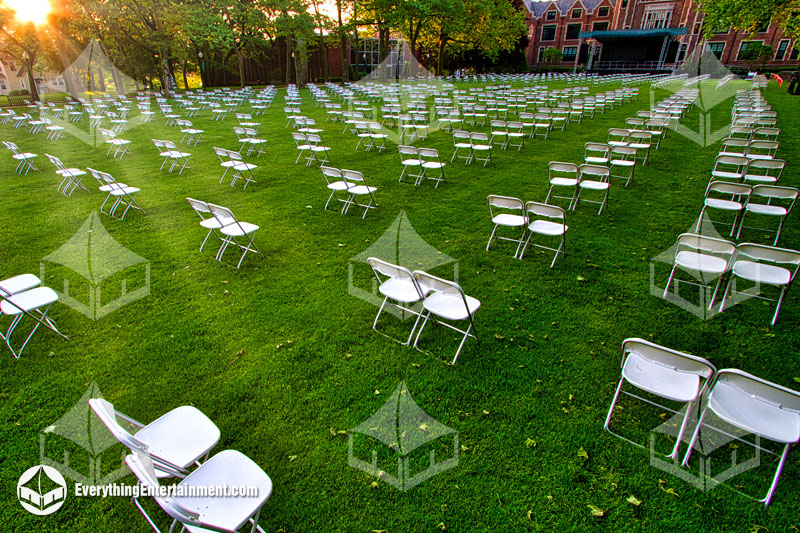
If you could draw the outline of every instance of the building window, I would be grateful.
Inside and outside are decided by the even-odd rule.
[[[721,42],[711,42],[706,44],[706,52],[709,52],[715,55],[717,59],[721,59],[721,57],[725,47],[725,43]]]
[[[592,31],[604,31],[608,30],[609,24],[608,22],[595,22],[592,27]]]
[[[607,17],[609,14],[609,7],[600,7],[598,11],[598,17]]]
[[[700,33],[702,24],[703,23],[697,22],[694,27],[693,34],[696,35]]]
[[[759,24],[756,29],[756,33],[763,33],[768,31],[769,29],[770,24],[771,20],[767,20],[760,23]]]
[[[566,39],[578,39],[583,24],[577,23],[575,24],[568,24],[566,32]]]
[[[745,60],[752,59],[753,49],[757,47],[762,44],[762,41],[743,41],[741,44],[738,55],[737,56],[737,60]]]
[[[800,52],[797,47],[797,43],[796,43],[790,54],[790,60],[797,60],[799,55],[800,55]]]
[[[571,18],[576,19],[576,18],[580,18],[582,15],[582,9],[578,8],[574,9],[573,9],[571,13]]]
[[[645,11],[642,21],[641,29],[648,29],[665,28],[669,26],[672,13],[672,9],[671,7],[667,9],[654,9]]]
[[[621,6],[624,8],[626,8],[628,5],[628,0],[622,0],[622,2]]]
[[[0,80],[0,90],[6,90],[7,88],[7,87],[4,80]]]
[[[19,84],[21,89],[26,89],[25,82],[26,81],[22,78],[18,78]]]
[[[724,27],[720,26],[715,28],[714,31],[715,34],[725,34],[729,33],[730,28],[728,27]]]
[[[541,63],[543,60],[543,55],[545,51],[546,48],[544,47],[539,47],[537,63]]]
[[[542,27],[542,31],[541,40],[544,41],[554,41],[555,39],[557,25],[545,25]]]
[[[556,19],[556,11],[548,11],[546,14],[546,20],[551,21]]]
[[[677,59],[678,62],[682,62],[685,58],[687,49],[688,48],[688,44],[681,44],[679,50],[678,54]]]
[[[570,61],[574,62],[577,56],[578,47],[574,46],[567,46],[563,48],[563,61]]]
[[[786,52],[788,48],[789,42],[788,40],[781,40],[775,58],[776,61],[781,61],[784,59]]]

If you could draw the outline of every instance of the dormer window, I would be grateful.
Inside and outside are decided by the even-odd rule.
[[[548,11],[546,14],[546,20],[550,21],[556,19],[556,11],[552,10],[554,11]]]

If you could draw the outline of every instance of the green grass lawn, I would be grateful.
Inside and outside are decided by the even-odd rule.
[[[12,490],[23,471],[39,463],[42,438],[49,458],[60,460],[69,445],[45,430],[76,405],[93,382],[120,411],[146,423],[179,405],[194,405],[216,422],[223,436],[214,451],[236,448],[257,462],[273,480],[274,490],[259,521],[266,531],[519,531],[560,530],[789,531],[799,526],[800,454],[791,453],[772,505],[768,509],[736,491],[760,498],[768,486],[775,462],[763,455],[760,466],[712,490],[702,490],[652,465],[649,452],[603,432],[603,422],[619,376],[620,343],[636,336],[708,359],[719,368],[735,367],[799,390],[798,293],[790,291],[776,326],[769,327],[773,305],[750,300],[706,321],[651,293],[651,265],[658,285],[663,287],[670,267],[653,260],[695,223],[719,143],[704,148],[673,131],[626,188],[614,181],[609,204],[600,216],[589,203],[568,214],[568,254],[549,269],[550,255],[529,250],[523,262],[512,258],[514,245],[501,241],[484,251],[492,227],[485,197],[493,193],[543,202],[548,191],[547,164],[553,160],[582,162],[584,142],[605,141],[606,131],[650,105],[649,88],[643,85],[641,99],[526,144],[522,151],[495,151],[492,165],[448,163],[443,185],[398,183],[401,168],[395,144],[382,153],[354,151],[357,140],[329,122],[305,89],[302,111],[322,125],[334,166],[361,170],[377,191],[378,208],[365,217],[322,210],[328,194],[319,169],[294,164],[296,151],[282,111],[283,88],[260,123],[268,148],[257,161],[256,180],[245,190],[218,183],[222,172],[212,146],[237,149],[233,115],[218,123],[205,110],[193,122],[206,131],[199,146],[190,148],[193,168],[180,175],[163,173],[151,138],[181,139],[162,117],[120,135],[133,141],[132,153],[121,160],[106,159],[104,146],[93,147],[69,136],[55,143],[5,124],[1,137],[37,154],[40,171],[19,177],[6,150],[1,157],[2,277],[39,270],[43,259],[69,240],[105,198],[87,178],[91,193],[78,190],[68,199],[56,191],[59,180],[43,153],[58,155],[68,166],[96,168],[142,190],[137,199],[148,213],[130,211],[123,222],[100,213],[102,224],[114,240],[149,262],[150,294],[95,321],[59,302],[50,312],[70,342],[40,330],[18,361],[4,350],[0,374],[0,483],[7,489],[0,503],[0,519],[9,530],[147,531],[150,527],[127,498],[69,498],[56,514],[41,519],[25,512]],[[456,333],[427,327],[417,352],[371,330],[377,307],[349,293],[349,267],[354,285],[371,291],[369,266],[349,261],[380,238],[402,211],[422,239],[457,262],[459,284],[483,303],[475,318],[481,346],[468,341],[454,367],[449,364],[458,343]],[[404,493],[348,465],[348,431],[377,411],[403,381],[425,413],[459,433],[459,464]],[[248,255],[237,272],[238,253],[231,248],[219,264],[214,258],[217,240],[198,251],[205,232],[184,198],[189,196],[230,207],[241,219],[261,226],[254,239],[265,256]],[[781,155],[789,163],[781,184],[799,186],[797,102],[771,83],[765,95],[779,115]],[[651,430],[666,420],[661,412],[624,399],[615,426],[646,445]],[[45,284],[60,290],[69,278],[76,298],[89,299],[76,273],[45,261]],[[107,280],[103,297],[114,298],[123,277],[131,290],[144,281],[136,269]],[[448,162],[452,151],[451,135],[437,131],[419,145],[437,148]],[[731,98],[708,111],[712,131],[730,122]],[[788,218],[779,245],[797,249],[800,226],[796,215]],[[102,472],[114,471],[126,450],[118,444],[102,452]],[[381,331],[403,338],[411,324],[385,314]],[[71,451],[70,465],[88,473],[86,452]],[[145,502],[163,529],[170,524],[152,500]],[[682,123],[698,131],[701,112],[695,109]],[[715,455],[722,471],[731,446]],[[452,263],[432,272],[452,277]],[[378,459],[389,469],[392,457],[383,450]],[[447,442],[436,442],[436,452],[447,457]],[[747,239],[765,243],[769,237],[754,232]],[[369,445],[356,448],[367,459]]]

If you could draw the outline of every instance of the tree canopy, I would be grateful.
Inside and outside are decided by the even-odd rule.
[[[704,29],[707,36],[713,35],[714,31],[720,28],[731,27],[736,30],[747,32],[751,34],[768,25],[771,21],[783,29],[786,36],[794,41],[796,47],[800,45],[800,0],[700,0],[700,5],[705,17]]]

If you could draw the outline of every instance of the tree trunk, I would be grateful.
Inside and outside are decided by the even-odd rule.
[[[349,56],[347,48],[348,41],[343,29],[342,16],[342,0],[337,0],[336,2],[338,19],[338,27],[340,39],[341,66],[342,68],[342,81],[345,82],[349,81],[349,72],[350,68],[349,61]]]
[[[286,40],[286,65],[285,82],[287,86],[291,83],[292,57],[291,37],[287,35]]]
[[[240,85],[243,89],[245,86],[245,76],[244,63],[244,59],[243,55],[239,46],[233,46],[237,57],[240,80]]]
[[[436,75],[441,77],[443,67],[444,51],[447,40],[446,36],[443,34],[441,34],[439,39],[438,54]]]
[[[39,95],[38,88],[35,81],[33,70],[33,62],[30,60],[26,60],[25,65],[28,81],[30,88],[30,92],[32,101],[36,101],[39,100]]]

